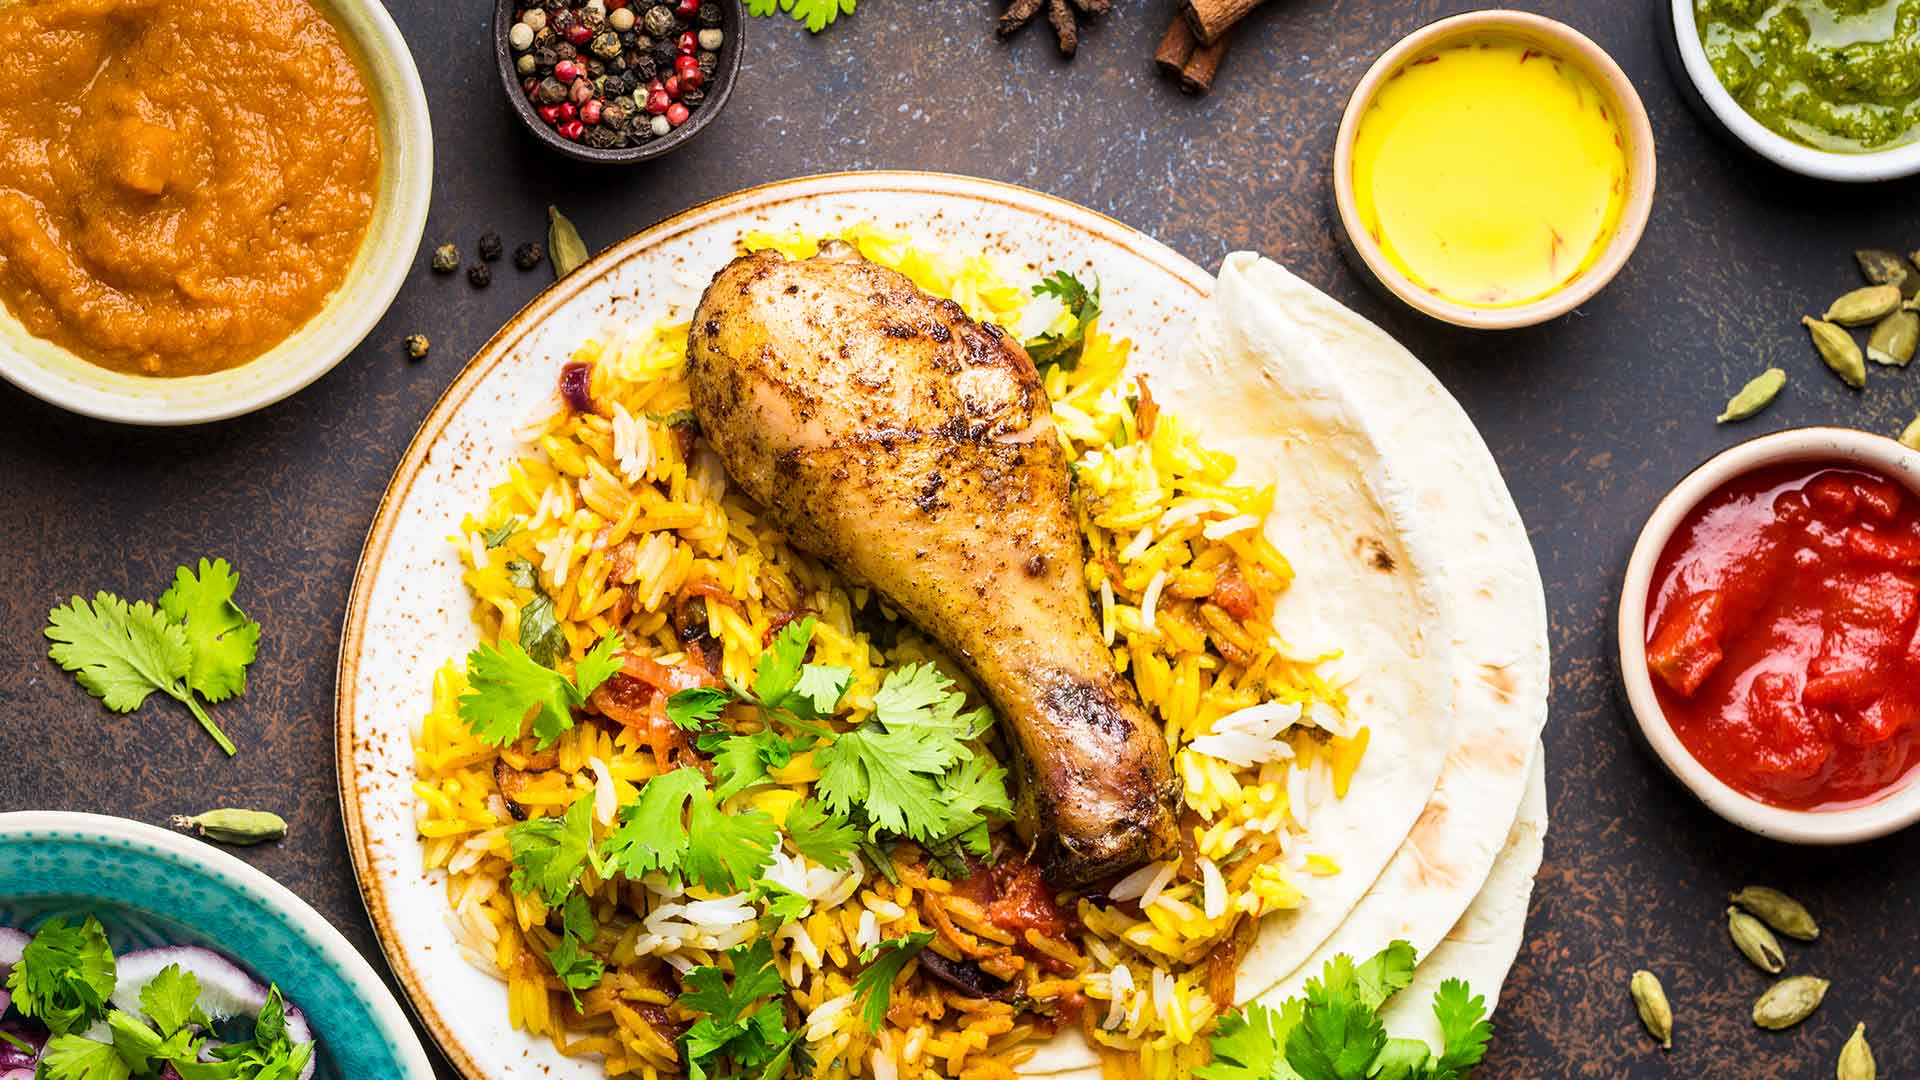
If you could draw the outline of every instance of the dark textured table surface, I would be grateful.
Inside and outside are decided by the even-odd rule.
[[[490,66],[486,6],[440,0],[394,0],[435,110],[437,168],[427,245],[454,239],[468,251],[487,227],[514,243],[541,235],[546,202],[561,204],[596,248],[703,199],[744,186],[827,170],[908,167],[982,175],[1057,193],[1142,228],[1210,269],[1232,249],[1262,250],[1382,323],[1434,369],[1483,430],[1527,520],[1548,589],[1556,679],[1547,742],[1552,823],[1525,944],[1508,987],[1486,1076],[1823,1077],[1856,1019],[1868,1021],[1886,1071],[1900,1076],[1920,1054],[1919,949],[1920,833],[1839,851],[1798,850],[1761,841],[1720,822],[1669,780],[1630,736],[1611,673],[1609,619],[1626,550],[1652,504],[1688,467],[1735,440],[1790,425],[1833,423],[1893,432],[1920,407],[1920,374],[1877,371],[1864,396],[1847,390],[1820,367],[1796,318],[1857,281],[1848,252],[1865,243],[1920,247],[1920,184],[1836,188],[1796,182],[1737,157],[1685,108],[1661,56],[1658,9],[1649,3],[1524,5],[1570,20],[1616,56],[1645,97],[1659,142],[1659,195],[1647,236],[1621,278],[1580,311],[1547,327],[1495,336],[1452,331],[1384,308],[1345,268],[1329,229],[1326,174],[1344,96],[1380,49],[1456,4],[1278,0],[1245,25],[1210,98],[1184,98],[1155,76],[1148,59],[1170,12],[1168,0],[1123,0],[1065,65],[1038,28],[1007,45],[991,39],[992,0],[864,0],[860,13],[815,38],[786,22],[756,21],[739,91],[712,131],[655,165],[608,172],[563,163],[516,130]],[[295,823],[289,840],[245,856],[304,896],[379,963],[350,869],[336,809],[330,716],[341,619],[364,533],[388,476],[420,419],[472,350],[548,280],[501,265],[489,290],[427,274],[423,248],[415,277],[366,343],[334,372],[291,400],[240,420],[186,430],[138,430],[82,421],[0,385],[0,685],[0,809],[86,809],[159,822],[180,809],[219,803],[279,808]],[[156,700],[134,718],[111,717],[46,660],[41,630],[49,607],[74,592],[156,596],[175,564],[225,554],[244,575],[239,600],[266,628],[248,695],[219,713],[243,752],[230,762],[173,705]],[[1759,1032],[1744,1017],[1765,979],[1733,954],[1723,933],[1723,893],[1752,878],[1800,892],[1826,924],[1820,944],[1791,948],[1793,968],[1836,979],[1823,1011],[1788,1034]],[[1679,1015],[1674,1051],[1664,1056],[1638,1032],[1625,991],[1629,972],[1644,965],[1663,975]],[[1772,363],[1794,376],[1774,409],[1739,429],[1711,422],[1734,387]],[[399,341],[413,331],[432,336],[432,357],[409,364]]]

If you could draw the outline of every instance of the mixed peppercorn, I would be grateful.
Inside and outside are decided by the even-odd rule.
[[[672,132],[704,102],[726,39],[721,6],[713,0],[673,0],[667,4],[640,0],[587,0],[583,3],[541,2],[520,12],[508,35],[522,87],[540,118],[564,138],[603,150],[638,145]]]

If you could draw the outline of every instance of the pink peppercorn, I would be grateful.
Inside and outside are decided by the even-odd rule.
[[[584,125],[578,120],[571,120],[559,126],[558,133],[571,141],[579,141],[584,133]]]
[[[683,104],[676,102],[668,107],[665,113],[666,118],[672,126],[677,127],[686,121],[690,114],[690,110]]]
[[[585,45],[593,36],[593,32],[584,25],[577,23],[567,29],[565,36],[570,44],[577,46]]]
[[[667,91],[662,88],[650,91],[645,102],[645,108],[648,113],[657,115],[667,113],[674,104],[671,100]]]
[[[564,84],[570,84],[581,75],[581,69],[577,62],[572,60],[561,60],[554,67],[553,78]]]
[[[699,71],[698,59],[690,55],[683,54],[676,57],[674,64],[675,73],[684,81],[688,76],[697,75]]]
[[[678,0],[675,7],[676,14],[683,18],[691,18],[697,15],[700,5],[698,0]]]
[[[537,108],[537,113],[544,122],[553,126],[559,122],[561,105],[545,105]]]
[[[539,79],[530,77],[522,81],[523,89],[529,98],[536,97],[538,87]]]
[[[682,55],[689,56],[693,55],[697,49],[697,35],[691,31],[686,31],[679,35],[677,42],[677,52]]]
[[[678,76],[669,76],[664,82],[664,89],[668,97],[675,100],[679,99],[683,92],[681,81]]]
[[[578,108],[571,102],[563,102],[555,106],[558,121],[563,122],[575,119],[578,114]]]
[[[590,125],[600,123],[604,105],[600,99],[591,99],[579,108],[579,118],[586,124]]]
[[[697,69],[680,78],[681,91],[682,95],[699,88],[704,84],[705,78]]]

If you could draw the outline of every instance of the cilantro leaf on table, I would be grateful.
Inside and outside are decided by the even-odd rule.
[[[890,1003],[892,985],[906,965],[933,937],[932,931],[920,931],[901,938],[882,941],[864,950],[860,957],[866,965],[855,981],[851,992],[862,1002],[862,1015],[870,1030],[879,1033]]]
[[[78,926],[58,917],[47,920],[32,937],[5,982],[13,998],[13,1006],[24,1016],[37,1019],[56,1035],[84,1030],[105,1016],[116,981],[116,962],[99,921],[90,916]]]
[[[804,24],[810,32],[817,33],[835,21],[840,14],[852,14],[856,7],[856,0],[747,0],[748,13],[755,16],[771,16],[777,9],[789,13],[795,21]]]
[[[576,891],[568,897],[563,909],[563,931],[561,941],[548,952],[547,959],[556,976],[567,991],[576,1009],[580,1008],[578,991],[592,988],[600,982],[605,970],[604,962],[586,949],[598,931],[587,898]]]
[[[533,658],[521,645],[509,642],[500,647],[484,643],[470,653],[467,662],[468,690],[458,700],[459,715],[477,737],[492,746],[507,746],[519,739],[529,714],[533,714],[532,732],[543,750],[574,725],[572,711],[620,667],[615,655],[620,643],[617,634],[608,633],[576,665],[572,680]]]
[[[788,812],[784,824],[786,833],[799,853],[830,870],[843,870],[850,865],[848,855],[858,844],[861,838],[860,829],[851,823],[830,813],[816,800],[804,800],[795,804]]]
[[[642,787],[639,797],[622,808],[618,825],[602,845],[605,865],[634,879],[652,871],[662,871],[673,881],[694,880],[716,891],[735,892],[746,889],[772,859],[771,848],[779,841],[772,818],[756,809],[734,814],[723,813],[704,776],[697,769],[683,768],[652,778]]]
[[[53,641],[49,656],[113,712],[129,713],[139,709],[153,691],[160,691],[182,703],[228,756],[237,753],[236,747],[199,703],[189,683],[195,664],[194,648],[186,628],[144,601],[130,603],[102,590],[91,603],[77,596],[51,611],[44,635]]]
[[[1101,311],[1101,293],[1098,279],[1090,290],[1073,275],[1063,270],[1044,277],[1031,288],[1034,296],[1050,296],[1059,302],[1071,318],[1072,325],[1057,332],[1046,332],[1024,343],[1029,356],[1040,371],[1056,365],[1070,371],[1075,367],[1084,348],[1086,332]]]
[[[1435,993],[1433,1009],[1442,1031],[1444,1046],[1433,1073],[1436,1080],[1453,1080],[1464,1075],[1483,1058],[1493,1033],[1492,1024],[1486,1020],[1485,997],[1473,995],[1465,982],[1459,979],[1447,979]]]
[[[1211,1038],[1213,1061],[1194,1069],[1194,1075],[1202,1080],[1296,1080],[1297,1076],[1284,1062],[1283,1049],[1287,1035],[1299,1021],[1301,1009],[1298,1002],[1291,1002],[1276,1011],[1254,1003],[1224,1015]]]
[[[592,837],[594,795],[590,791],[575,801],[563,815],[536,817],[509,827],[507,835],[513,865],[511,887],[522,894],[537,892],[549,908],[561,906],[594,856]]]
[[[158,606],[173,622],[183,624],[193,657],[187,684],[212,704],[246,692],[246,670],[256,657],[261,628],[232,601],[239,580],[225,559],[202,558],[198,562],[198,575],[183,566],[176,569],[174,584],[159,598]]]
[[[1389,1038],[1377,1013],[1389,998],[1410,984],[1417,956],[1408,942],[1397,941],[1358,966],[1349,955],[1340,954],[1325,965],[1319,978],[1307,980],[1305,995],[1288,1000],[1276,1011],[1254,1005],[1224,1015],[1211,1039],[1212,1062],[1193,1070],[1198,1080],[1465,1080],[1483,1056],[1492,1033],[1483,998],[1472,995],[1464,981],[1446,980],[1435,994],[1433,1006],[1445,1043],[1437,1058],[1421,1039]]]

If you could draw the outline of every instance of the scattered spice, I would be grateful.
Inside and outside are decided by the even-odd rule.
[[[1201,44],[1215,43],[1232,27],[1261,4],[1265,0],[1184,0],[1180,9]]]
[[[481,259],[488,262],[496,261],[501,257],[503,250],[502,240],[496,231],[488,231],[482,235],[478,243],[478,252]]]
[[[1753,1005],[1752,1016],[1755,1025],[1768,1030],[1783,1030],[1804,1021],[1817,1010],[1831,984],[1828,980],[1808,975],[1799,975],[1782,979],[1766,991]]]
[[[1717,423],[1728,423],[1749,419],[1765,409],[1777,396],[1787,381],[1787,375],[1781,368],[1771,368],[1750,381],[1731,399],[1723,412],[1716,419]]]
[[[1075,55],[1079,41],[1078,15],[1102,15],[1110,10],[1112,0],[1012,0],[998,18],[996,30],[999,37],[1007,37],[1028,24],[1045,8],[1048,20],[1054,31],[1058,47],[1062,55],[1070,59]]]
[[[519,270],[524,271],[532,270],[545,260],[545,248],[540,242],[529,242],[520,245],[516,248],[513,257],[514,264]]]
[[[278,814],[268,811],[228,808],[220,808],[192,816],[174,815],[169,822],[172,828],[193,833],[213,842],[239,846],[249,846],[283,839],[288,833],[288,823]]]
[[[577,4],[559,0],[543,0],[519,13],[507,34],[523,89],[541,120],[566,139],[600,150],[642,145],[681,126],[705,100],[727,38],[722,7],[713,2],[646,3],[642,10],[634,0],[590,0]]]
[[[568,218],[552,205],[548,207],[549,223],[548,248],[556,279],[563,277],[589,258],[589,253],[578,231]]]
[[[410,360],[417,361],[424,359],[428,354],[430,347],[430,341],[426,335],[416,333],[407,336],[403,343],[406,354]]]
[[[1669,1001],[1658,978],[1647,970],[1636,970],[1631,977],[1629,989],[1641,1021],[1648,1032],[1664,1049],[1671,1049],[1673,1016]]]
[[[472,264],[467,271],[467,278],[471,286],[475,288],[484,288],[491,284],[491,269],[485,262]]]
[[[1729,895],[1729,900],[1759,918],[1775,931],[1800,941],[1812,941],[1818,939],[1820,931],[1812,915],[1803,904],[1779,890],[1763,886],[1747,886]]]
[[[444,274],[451,274],[458,269],[460,262],[460,256],[457,246],[451,243],[446,243],[436,247],[433,252],[431,260],[431,268],[435,273]]]

